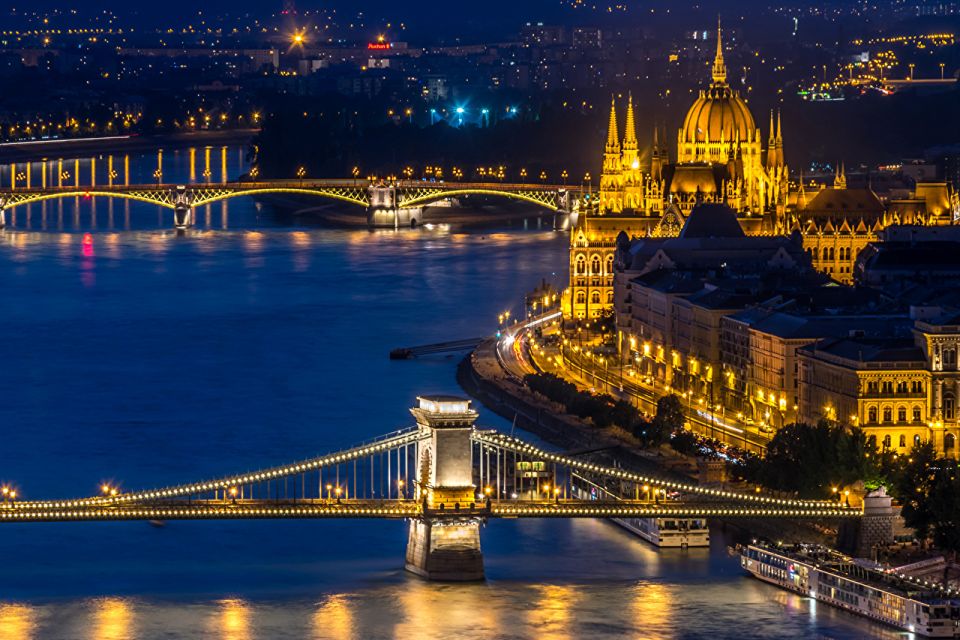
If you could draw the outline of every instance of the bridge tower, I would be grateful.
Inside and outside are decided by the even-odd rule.
[[[418,406],[411,409],[420,430],[426,437],[419,442],[417,453],[418,467],[417,498],[424,506],[422,517],[410,521],[405,569],[431,580],[454,581],[483,580],[484,572],[479,533],[480,518],[466,514],[459,515],[460,510],[476,512],[476,488],[473,483],[472,443],[471,436],[478,413],[470,408],[470,400],[450,396],[428,396],[418,398]]]
[[[368,211],[368,224],[372,227],[389,228],[414,227],[421,223],[423,211],[422,207],[399,208],[398,191],[396,185],[378,184],[370,184],[368,191],[369,206]]]

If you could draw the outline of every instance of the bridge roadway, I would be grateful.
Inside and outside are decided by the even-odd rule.
[[[625,500],[502,500],[480,501],[459,507],[452,505],[436,505],[425,507],[422,502],[408,499],[343,499],[339,501],[328,499],[268,500],[200,500],[102,506],[25,508],[9,504],[0,508],[0,523],[110,521],[130,521],[282,519],[401,519],[425,517],[435,520],[473,518],[522,518],[725,517],[827,518],[825,519],[860,517],[861,511],[836,505],[811,508],[787,508],[768,506],[745,506],[736,502]]]

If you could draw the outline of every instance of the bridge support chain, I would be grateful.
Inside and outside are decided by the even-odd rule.
[[[424,517],[410,521],[405,567],[409,571],[432,581],[476,581],[484,579],[484,566],[480,543],[480,518],[434,518]]]

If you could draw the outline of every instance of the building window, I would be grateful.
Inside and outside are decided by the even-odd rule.
[[[953,433],[947,433],[944,437],[944,450],[949,453],[952,452],[956,444],[956,439]]]
[[[578,255],[576,259],[576,275],[585,275],[586,267],[586,258],[582,255]]]
[[[912,418],[913,422],[920,422],[922,419],[922,412],[920,406],[914,406],[912,410]]]
[[[591,263],[591,273],[594,275],[599,275],[601,272],[601,264],[599,256],[594,256]]]
[[[606,264],[606,273],[609,275],[613,273],[613,256],[611,255],[607,257]]]
[[[614,295],[613,291],[609,291],[607,294],[607,303],[608,303],[612,304],[614,299]]]
[[[600,293],[597,291],[593,291],[590,298],[592,304],[599,304],[600,302]]]
[[[875,394],[879,392],[879,385],[878,381],[872,380],[873,381],[868,381],[867,385],[867,389],[868,393]]]
[[[893,394],[893,385],[892,381],[882,381],[882,392],[885,394]]]
[[[916,447],[920,445],[921,443],[921,438],[919,434],[915,434],[913,441],[913,446]]]
[[[867,439],[867,443],[870,448],[872,449],[876,449],[876,435],[869,435]]]
[[[922,381],[916,380],[918,381],[913,381],[912,386],[912,392],[916,394],[923,393],[923,385]]]
[[[956,353],[955,349],[952,348],[948,349],[943,349],[943,360],[944,368],[950,367],[951,370],[956,368],[957,361],[956,358]]]
[[[889,434],[884,436],[883,441],[883,448],[888,450],[891,446],[891,437]]]
[[[576,303],[580,305],[581,305],[585,304],[586,300],[586,296],[585,292],[581,291],[579,291],[576,295]]]
[[[902,433],[899,437],[899,447],[901,448],[905,448],[906,446],[906,435]]]
[[[897,381],[896,392],[899,394],[904,394],[908,392],[908,385],[907,381]]]
[[[906,422],[907,416],[907,412],[906,407],[900,406],[897,411],[897,421],[903,423],[901,422]]]
[[[952,395],[945,395],[943,402],[943,408],[944,418],[948,420],[954,420],[954,399]]]
[[[877,423],[878,411],[876,407],[870,407],[868,410],[868,422],[873,424]]]
[[[892,409],[889,407],[885,407],[883,410],[883,422],[887,423],[892,422]]]

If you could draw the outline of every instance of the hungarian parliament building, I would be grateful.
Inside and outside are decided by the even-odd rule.
[[[831,185],[804,180],[802,174],[793,178],[785,161],[781,121],[771,113],[768,134],[763,136],[745,100],[728,84],[721,33],[718,28],[716,55],[712,67],[712,81],[691,106],[677,135],[676,160],[672,161],[664,140],[654,131],[648,159],[642,161],[636,130],[632,99],[627,99],[623,136],[621,140],[616,104],[611,105],[597,204],[582,212],[571,235],[569,297],[566,310],[572,318],[591,319],[609,312],[613,304],[613,264],[617,237],[622,233],[630,238],[677,237],[694,206],[703,203],[725,204],[734,211],[745,235],[789,236],[798,233],[814,267],[841,283],[852,283],[854,262],[859,252],[887,226],[900,224],[923,225],[950,225],[960,210],[959,195],[944,182],[919,182],[907,198],[883,201],[870,187],[848,188],[844,168],[838,167]]]

